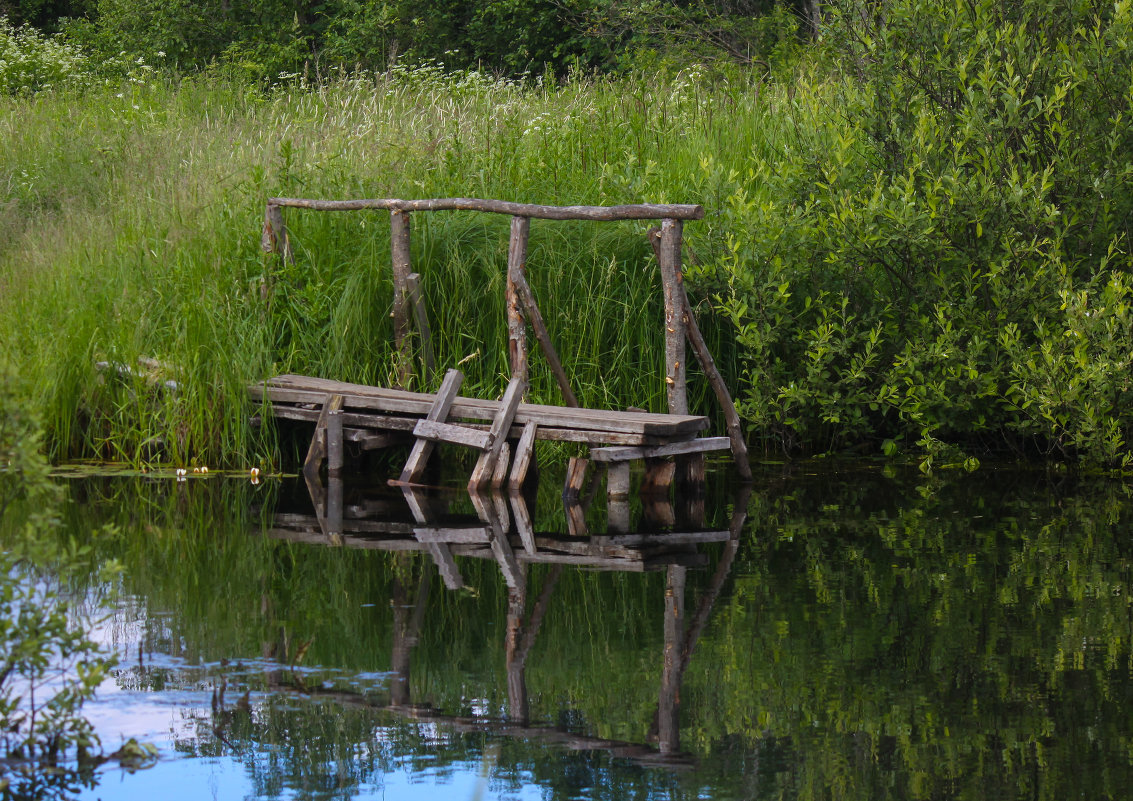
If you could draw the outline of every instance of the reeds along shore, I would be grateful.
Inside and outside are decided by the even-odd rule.
[[[1110,468],[1133,468],[1132,284],[1133,153],[1133,12],[1121,3],[1103,14],[1086,6],[976,4],[960,16],[915,0],[895,0],[881,17],[834,16],[822,41],[767,67],[688,67],[626,75],[514,81],[427,65],[264,88],[205,74],[172,82],[146,72],[111,87],[48,91],[0,100],[0,353],[24,383],[28,405],[42,411],[53,456],[241,464],[275,459],[277,446],[250,425],[245,384],[280,371],[383,384],[399,373],[392,344],[389,218],[385,212],[330,213],[287,209],[295,263],[281,263],[259,250],[266,198],[486,198],[547,205],[700,203],[707,216],[685,226],[684,273],[696,314],[739,408],[753,450],[791,455],[831,451],[915,456],[926,471],[945,465],[975,467],[984,455],[1050,458]],[[586,407],[665,407],[662,289],[644,224],[534,221],[527,256],[527,278],[579,400]],[[505,295],[508,220],[472,213],[414,215],[411,264],[420,273],[438,371],[459,366],[470,394],[497,397],[508,379]],[[169,373],[110,380],[93,366],[99,361],[136,368],[141,355],[169,366]],[[559,400],[550,370],[534,359],[531,394],[539,401]],[[713,412],[708,387],[690,372],[691,410]],[[152,389],[166,377],[183,385],[176,396]]]
[[[474,73],[455,76],[426,70],[262,91],[204,80],[136,85],[128,92],[104,91],[3,100],[1,170],[10,180],[0,242],[0,321],[4,354],[26,380],[30,403],[43,411],[55,457],[92,456],[111,459],[228,462],[269,455],[273,446],[247,427],[246,383],[280,370],[388,384],[397,375],[390,316],[392,300],[388,215],[377,212],[327,213],[288,209],[287,222],[297,259],[290,265],[260,252],[259,227],[265,198],[290,195],[322,198],[474,196],[551,204],[707,201],[701,154],[751,143],[766,104],[752,88],[681,74],[667,80],[578,80],[554,87],[527,86]],[[527,275],[582,402],[608,408],[665,408],[662,288],[644,223],[534,222]],[[508,220],[490,215],[445,212],[414,217],[414,268],[420,271],[439,367],[461,364],[470,394],[496,395],[508,376],[505,295]],[[558,402],[554,379],[537,358],[533,364],[532,397]],[[689,225],[695,256],[703,257],[714,223]],[[108,377],[97,362],[132,366],[136,375]],[[177,394],[160,391],[158,378],[178,381]]]

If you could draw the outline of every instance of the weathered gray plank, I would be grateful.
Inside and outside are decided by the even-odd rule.
[[[637,434],[539,426],[537,439],[547,441],[573,442],[590,445],[643,445],[664,444],[668,438]],[[410,435],[420,418],[416,416],[403,417],[346,411],[343,416],[345,425],[361,428],[396,431]],[[272,407],[273,416],[278,418],[305,421],[318,421],[319,409],[309,409],[276,403]],[[507,440],[519,440],[527,424],[513,425],[508,433]],[[477,430],[487,431],[490,426],[485,423],[469,423],[460,425]]]
[[[661,437],[691,436],[709,426],[708,418],[702,416],[599,410],[521,403],[516,411],[514,422],[521,425],[532,420],[541,426],[575,428],[600,431],[635,433]],[[347,409],[369,409],[406,414],[427,415],[434,401],[434,395],[353,384],[318,378],[284,375],[249,388],[253,398],[268,400],[272,402],[319,402],[327,394],[341,394],[345,396]],[[491,421],[495,419],[500,401],[459,397],[450,411],[453,418]]]
[[[510,461],[510,447],[505,441],[499,453],[490,483],[491,489],[497,491],[501,489],[507,478]]]
[[[729,437],[708,437],[654,446],[630,447],[615,447],[593,448],[589,454],[595,462],[616,462],[640,459],[698,453],[730,449],[731,441]]]
[[[508,483],[509,490],[517,491],[524,485],[534,451],[534,444],[538,428],[537,424],[530,422],[524,426],[522,434],[516,447],[512,468]]]
[[[417,527],[413,529],[414,536],[422,543],[479,543],[486,544],[490,541],[491,529],[487,526],[473,526],[469,527]]]
[[[515,522],[516,529],[523,547],[526,552],[533,555],[537,551],[532,521],[526,501],[518,492],[509,493],[509,500]]]
[[[410,357],[409,329],[410,303],[408,280],[411,272],[410,227],[410,217],[408,213],[399,209],[393,209],[390,214],[391,234],[391,258],[394,290],[393,309],[394,335],[397,352],[397,367],[399,384],[404,385],[409,375]]]
[[[525,383],[519,379],[512,379],[509,384],[498,406],[498,411],[494,418],[489,434],[492,439],[489,449],[478,460],[469,482],[469,489],[474,491],[488,484],[495,471],[496,464],[506,440],[506,435],[511,426],[525,388]]]
[[[589,464],[589,459],[582,457],[570,457],[568,464],[563,493],[563,499],[574,500],[578,499],[585,481],[586,474]]]
[[[464,377],[458,370],[449,370],[428,411],[426,419],[433,422],[442,421],[447,417],[456,399]],[[424,469],[425,464],[433,449],[433,443],[426,439],[417,439],[401,473],[400,480],[406,482],[416,482]]]
[[[457,425],[426,420],[421,420],[416,425],[412,434],[419,439],[425,439],[435,442],[445,442],[473,447],[483,451],[488,449],[492,443],[488,432]]]

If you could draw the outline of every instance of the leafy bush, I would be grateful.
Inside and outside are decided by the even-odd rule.
[[[90,546],[60,545],[54,537],[58,523],[59,487],[50,480],[48,465],[40,450],[40,433],[36,420],[24,412],[12,389],[11,375],[0,369],[0,531],[4,536],[5,551],[0,556],[0,742],[5,758],[0,764],[0,789],[33,798],[46,787],[58,784],[66,772],[54,769],[57,762],[74,751],[82,765],[99,740],[80,710],[116,662],[72,619],[70,606],[53,583],[72,570],[89,563]]]
[[[719,258],[713,279],[746,358],[743,405],[749,422],[772,442],[820,448],[892,438],[929,445],[941,439],[1127,464],[1133,423],[1124,371],[1133,348],[1127,306],[1133,190],[1133,17],[1129,3],[977,2],[941,5],[923,0],[892,0],[865,8],[849,2],[834,10],[825,43],[838,81],[818,88],[800,84],[788,114],[799,130],[786,141],[791,152],[757,156],[748,175],[721,179],[729,192],[725,214],[736,229],[732,248]],[[820,93],[831,93],[835,115],[814,106]],[[763,183],[758,196],[745,191],[745,181]]]
[[[45,37],[30,26],[13,27],[6,17],[0,16],[0,93],[9,95],[77,85],[82,83],[87,75],[88,60],[80,50],[59,37]]]

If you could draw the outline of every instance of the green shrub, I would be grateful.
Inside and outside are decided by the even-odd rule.
[[[6,796],[14,790],[19,797],[39,797],[38,793],[62,780],[56,763],[77,754],[82,763],[99,740],[82,714],[82,706],[116,664],[77,622],[59,584],[74,570],[90,567],[91,547],[58,541],[60,489],[49,477],[49,467],[41,451],[41,435],[35,418],[25,412],[23,402],[14,391],[14,375],[0,364],[0,530],[5,548],[0,556],[0,744],[5,756],[0,762],[0,788]]]
[[[59,37],[46,37],[30,26],[13,27],[6,17],[0,16],[0,94],[11,94],[27,93],[56,88],[72,87],[83,83],[87,77],[88,60],[80,50]]]
[[[834,113],[813,109],[815,88],[801,84],[786,113],[798,130],[789,140],[790,151],[756,156],[746,176],[728,180],[727,217],[737,230],[734,247],[717,262],[714,280],[745,357],[744,410],[751,424],[771,441],[820,449],[868,440],[953,441],[1125,463],[1133,424],[1122,373],[1132,348],[1125,304],[1133,198],[1133,20],[1129,4],[960,2],[943,6],[921,0],[892,0],[866,10],[852,3],[835,9],[825,41],[837,78],[819,91],[837,94]],[[758,196],[744,190],[745,181],[762,183]]]

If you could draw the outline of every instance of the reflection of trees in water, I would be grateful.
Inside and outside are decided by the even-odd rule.
[[[623,781],[627,793],[756,798],[1122,797],[1133,781],[1128,703],[1130,684],[1130,503],[1125,486],[1105,482],[1053,488],[1027,475],[1004,487],[993,470],[944,482],[868,473],[820,475],[761,486],[748,505],[752,518],[709,614],[698,624],[697,607],[710,592],[727,545],[716,545],[709,570],[686,573],[683,631],[698,631],[696,650],[679,663],[664,661],[666,591],[677,597],[679,581],[670,571],[627,577],[531,565],[523,605],[491,561],[458,557],[467,592],[446,593],[428,555],[379,556],[361,550],[317,548],[247,536],[235,526],[217,531],[218,509],[200,504],[208,525],[191,523],[182,542],[171,536],[123,537],[129,580],[144,586],[151,607],[188,610],[168,626],[190,654],[255,653],[287,631],[286,653],[311,640],[305,663],[368,670],[391,666],[406,682],[355,706],[345,697],[292,696],[251,705],[250,718],[277,717],[265,730],[303,725],[296,715],[327,716],[310,730],[333,737],[335,717],[355,715],[341,742],[365,745],[375,776],[389,742],[403,743],[390,759],[408,761],[413,748],[445,747],[453,764],[479,764],[491,743],[500,749],[493,780],[529,775],[543,787],[603,787]],[[627,742],[660,732],[658,701],[667,663],[680,668],[680,747],[698,757],[697,772],[660,774],[602,751],[572,752],[546,747],[546,741],[398,717],[372,705],[428,703],[437,714],[461,715],[475,704],[506,724],[563,722],[568,733]],[[278,751],[301,762],[292,775],[331,765],[351,748],[312,740]],[[147,526],[172,530],[178,518],[156,516]],[[543,591],[551,593],[540,622],[537,612]],[[207,714],[202,740],[215,725]]]

